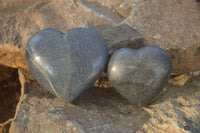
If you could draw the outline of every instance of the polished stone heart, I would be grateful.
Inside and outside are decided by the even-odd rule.
[[[76,28],[64,34],[56,30],[52,29],[46,29],[39,32],[34,35],[29,41],[26,48],[26,60],[31,72],[39,83],[50,92],[59,98],[64,100],[68,102],[71,102],[92,85],[98,78],[104,69],[106,65],[108,56],[108,49],[106,44],[102,36],[95,31],[91,29],[85,28]]]
[[[116,51],[112,56],[109,62],[108,67],[108,71],[107,69],[109,79],[117,91],[125,98],[130,102],[135,105],[146,105],[150,104],[152,100],[156,95],[160,93],[164,85],[168,80],[170,76],[172,65],[170,57],[165,51],[157,47],[153,46],[147,46],[138,50],[134,50],[129,48],[122,48]]]

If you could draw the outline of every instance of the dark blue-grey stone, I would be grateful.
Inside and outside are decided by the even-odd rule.
[[[125,98],[130,102],[135,105],[140,105],[138,106],[146,105],[150,104],[152,100],[156,95],[160,93],[163,87],[168,80],[169,79],[172,67],[171,59],[169,55],[163,50],[157,47],[153,46],[147,46],[138,50],[134,50],[129,48],[122,48],[118,50],[114,53],[109,61],[108,68],[107,70],[109,79],[113,85],[116,90]]]
[[[79,96],[83,92],[91,86],[98,78],[102,72],[105,68],[107,62],[108,56],[108,49],[106,44],[104,40],[100,34],[95,31],[91,29],[85,28],[76,28],[64,34],[56,30],[52,29],[47,29],[40,31],[34,35],[29,41],[26,47],[26,60],[31,72],[39,83],[50,92],[61,99],[63,99],[68,102],[71,102]]]

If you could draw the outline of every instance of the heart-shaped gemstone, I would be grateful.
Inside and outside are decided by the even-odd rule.
[[[113,85],[116,90],[125,98],[130,102],[135,105],[146,105],[150,104],[152,100],[156,95],[160,93],[164,85],[168,80],[169,79],[172,67],[171,59],[169,55],[163,50],[157,47],[153,46],[147,46],[138,50],[134,50],[129,48],[122,48],[116,51],[112,56],[109,62],[108,67],[108,71],[107,69],[109,79]]]
[[[63,99],[68,102],[71,102],[92,85],[98,78],[104,69],[106,65],[108,57],[108,49],[106,44],[104,40],[100,34],[95,31],[91,29],[85,28],[76,28],[64,34],[56,30],[52,29],[47,29],[40,31],[33,36],[29,41],[26,47],[26,60],[31,72],[39,83],[50,92],[61,99]]]

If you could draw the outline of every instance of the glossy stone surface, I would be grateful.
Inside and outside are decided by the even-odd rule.
[[[147,46],[138,50],[134,50],[129,48],[122,48],[117,51],[114,53],[109,61],[108,68],[108,73],[109,79],[117,91],[125,98],[130,102],[135,105],[146,105],[150,104],[152,100],[156,95],[160,93],[165,83],[167,82],[171,72],[172,66],[171,60],[169,55],[163,50],[157,47],[153,46]]]
[[[85,28],[76,28],[64,34],[56,30],[52,29],[47,29],[40,31],[33,36],[29,41],[26,47],[26,57],[27,63],[32,73],[40,84],[49,91],[56,96],[61,99],[63,99],[68,102],[71,102],[92,85],[97,79],[100,75],[104,69],[106,65],[108,56],[108,49],[106,44],[104,40],[99,33],[91,29]]]

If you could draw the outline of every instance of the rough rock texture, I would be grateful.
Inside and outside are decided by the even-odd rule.
[[[112,87],[110,83],[106,80],[106,76],[104,73],[95,84],[72,104],[66,103],[51,95],[45,93],[41,87],[34,81],[24,80],[21,74],[20,77],[24,92],[22,95],[14,120],[11,125],[10,133],[42,132],[51,133],[58,132],[81,133],[85,132],[100,133],[125,133],[129,132],[132,133],[136,132],[140,133],[147,132],[167,132],[172,133],[177,132],[190,133],[188,132],[197,133],[200,131],[200,93],[199,76],[195,79],[191,79],[183,86],[177,86],[169,83],[159,97],[148,107],[139,108],[132,105],[118,94]]]
[[[200,26],[199,9],[200,4],[194,0],[168,0],[170,1],[160,0],[147,1],[139,0],[121,0],[117,1],[111,0],[68,0],[64,1],[60,0],[56,1],[57,0],[31,0],[23,1],[25,0],[12,1],[2,0],[0,4],[0,64],[4,64],[11,67],[27,68],[24,55],[24,49],[29,38],[38,31],[47,28],[53,28],[65,32],[73,28],[80,27],[88,27],[97,30],[106,40],[111,53],[118,48],[126,46],[128,47],[135,48],[150,44],[158,46],[168,51],[173,60],[173,68],[172,73],[176,75],[191,71],[199,68],[200,62],[199,45],[200,34],[199,36]],[[143,38],[146,37],[149,43]],[[121,24],[125,24],[127,26],[121,26]],[[134,30],[133,28],[137,29],[138,31]]]
[[[94,29],[100,29],[99,30],[103,29],[103,37],[106,36],[105,38],[110,38],[113,33],[119,32],[118,35],[123,40],[116,40],[114,38],[106,40],[109,48],[109,44],[113,45],[115,44],[119,45],[122,41],[130,43],[136,40],[145,40],[143,36],[135,31],[131,34],[132,29],[125,26],[120,26],[122,30],[121,32],[118,27],[115,31],[114,25],[117,25],[111,19],[107,19],[103,15],[99,14],[94,11],[90,10],[81,4],[69,0],[65,1],[60,0],[58,1],[53,1],[48,0],[38,1],[34,0],[34,1],[29,0],[27,1],[20,0],[16,2],[14,1],[1,1],[0,8],[2,10],[0,16],[0,53],[1,51],[0,59],[0,63],[8,66],[15,67],[28,68],[25,61],[25,47],[28,41],[32,35],[40,30],[47,28],[53,28],[58,30],[64,33],[68,31],[73,28],[82,27],[88,27]],[[104,32],[106,28],[112,29]],[[112,18],[112,11],[109,16]],[[137,37],[134,39],[133,33]],[[118,15],[117,19],[122,17]],[[130,30],[125,31],[129,28]],[[130,33],[130,35],[126,35]]]
[[[169,52],[173,60],[173,74],[179,74],[184,72],[188,72],[195,69],[199,68],[200,62],[200,55],[199,51],[200,41],[200,20],[199,16],[200,10],[200,4],[194,0],[153,0],[151,1],[143,1],[145,2],[140,1],[133,4],[133,9],[130,16],[127,19],[131,26],[135,28],[145,36],[150,43],[165,49]]]
[[[151,106],[140,108],[132,106],[116,92],[107,80],[107,77],[100,77],[94,86],[84,93],[84,95],[75,101],[73,105],[65,103],[50,95],[43,92],[38,84],[33,81],[29,82],[29,79],[34,80],[29,71],[25,59],[25,46],[32,35],[40,30],[47,28],[53,28],[65,32],[77,27],[88,27],[97,30],[105,38],[111,54],[119,48],[124,47],[139,48],[151,44],[164,48],[171,56],[173,64],[173,74],[177,75],[199,69],[200,63],[199,41],[200,37],[200,20],[199,15],[200,11],[200,3],[195,0],[117,0],[40,0],[0,0],[0,64],[16,68],[20,68],[27,79],[25,85],[21,77],[21,82],[24,87],[25,95],[22,94],[10,132],[37,132],[41,131],[54,132],[107,132],[147,132],[200,132],[200,113],[200,102],[200,87],[198,78],[181,83],[172,81],[185,86],[179,86],[168,84],[161,95],[155,100]]]

